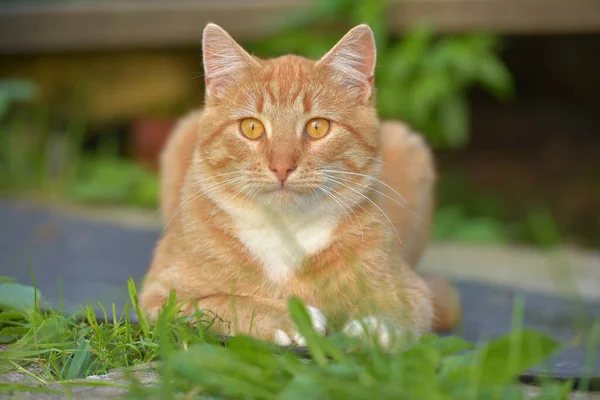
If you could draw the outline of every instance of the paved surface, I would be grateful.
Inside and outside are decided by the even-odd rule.
[[[139,282],[146,270],[159,231],[150,224],[119,224],[24,204],[0,200],[0,274],[16,277],[22,283],[31,284],[30,271],[34,273],[38,286],[45,297],[55,307],[61,295],[58,282],[62,281],[62,296],[65,311],[74,311],[87,302],[96,307],[98,301],[107,306],[114,302],[120,311],[128,298],[126,282],[130,276]],[[568,257],[570,266],[568,271],[584,298],[572,303],[559,296],[556,281],[563,283],[570,281],[543,263],[555,264],[547,256],[534,250],[490,247],[476,248],[458,245],[438,244],[432,246],[423,262],[423,270],[440,272],[455,279],[460,290],[464,311],[464,323],[454,332],[471,341],[498,336],[511,329],[515,295],[522,292],[524,296],[523,325],[541,330],[565,342],[573,338],[576,334],[587,331],[592,320],[600,320],[600,257],[594,253],[577,253]],[[552,370],[559,375],[581,375],[586,353],[583,347],[576,346],[557,355],[552,361]],[[600,377],[600,354],[597,354],[594,375]]]
[[[485,283],[489,282],[531,292],[551,294],[574,294],[590,300],[600,300],[600,251],[584,251],[572,248],[564,248],[559,251],[548,252],[538,249],[517,246],[485,245],[476,246],[456,243],[435,243],[428,249],[419,268],[424,271],[439,273],[451,278]]]
[[[80,385],[64,386],[56,384],[43,385],[44,389],[53,391],[56,393],[34,391],[30,392],[23,390],[15,390],[3,392],[0,389],[0,399],[29,400],[51,400],[74,399],[88,400],[115,399],[121,398],[126,394],[127,390],[116,385],[126,385],[131,382],[129,377],[122,373],[116,372],[98,376],[91,376],[84,380],[70,381]],[[39,382],[35,381],[30,375],[20,372],[9,372],[11,373],[0,374],[0,383],[10,384],[23,386],[27,385],[38,386]],[[160,379],[158,373],[149,370],[147,371],[139,371],[133,372],[133,377],[140,383],[146,385],[157,383]],[[81,386],[90,381],[92,385],[100,382],[106,385],[101,386]]]

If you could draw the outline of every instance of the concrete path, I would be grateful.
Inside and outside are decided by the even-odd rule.
[[[600,300],[600,251],[588,251],[572,248],[567,248],[551,251],[545,251],[540,249],[514,246],[488,245],[475,246],[456,243],[433,243],[426,253],[419,267],[421,271],[438,273],[453,279],[495,284],[528,291],[549,294],[568,294],[582,297],[589,300]]]

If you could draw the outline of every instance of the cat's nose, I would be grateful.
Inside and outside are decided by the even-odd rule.
[[[282,183],[284,183],[292,172],[296,169],[296,165],[291,157],[274,157],[271,161],[269,166],[271,170],[279,180]]]

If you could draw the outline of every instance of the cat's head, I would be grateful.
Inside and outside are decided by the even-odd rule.
[[[372,30],[365,24],[352,29],[322,58],[316,61],[292,55],[263,60],[250,55],[235,42],[230,35],[216,25],[210,24],[204,29],[203,48],[206,90],[206,106],[201,123],[198,162],[204,189],[217,201],[276,208],[283,210],[291,208],[301,210],[327,205],[343,209],[360,202],[378,169],[379,140],[378,135],[379,123],[374,105],[374,76],[376,49]]]

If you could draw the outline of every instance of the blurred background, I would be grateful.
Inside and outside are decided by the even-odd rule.
[[[594,0],[326,0],[319,1],[297,0],[0,0],[0,195],[77,207],[118,208],[158,218],[156,159],[176,119],[188,110],[202,106],[203,96],[201,33],[208,20],[222,25],[240,43],[259,56],[273,56],[293,52],[317,59],[351,27],[365,21],[375,30],[378,46],[378,109],[383,118],[402,119],[424,134],[435,150],[440,177],[434,239],[479,244],[551,245],[561,243],[592,250],[600,248],[600,2]]]

